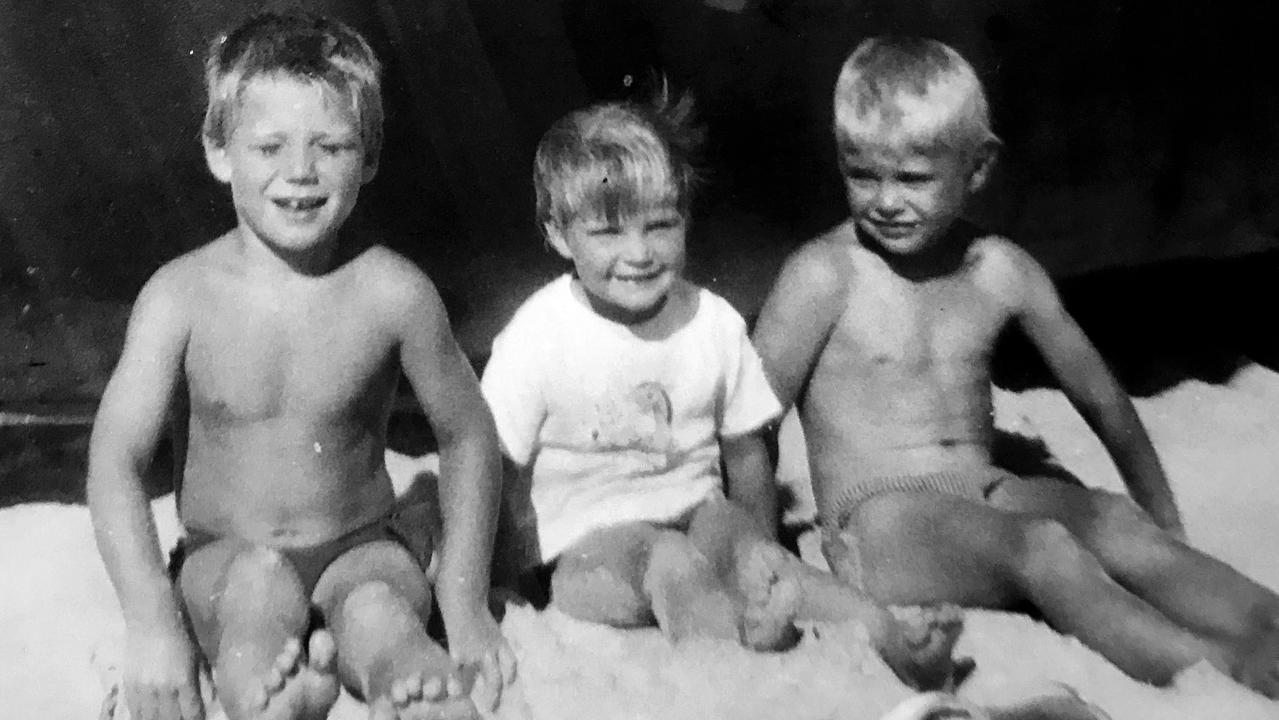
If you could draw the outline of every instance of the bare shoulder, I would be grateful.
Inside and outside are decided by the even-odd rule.
[[[220,238],[165,263],[144,284],[134,304],[134,316],[145,316],[162,315],[171,322],[196,316],[191,310],[202,306],[209,280],[224,263],[224,238]]]
[[[381,312],[404,318],[412,317],[416,321],[420,321],[424,315],[443,318],[445,310],[441,297],[434,283],[420,267],[404,256],[384,246],[372,245],[351,261],[355,280],[361,293],[365,294]]]
[[[968,261],[978,285],[1011,304],[1019,304],[1034,295],[1051,290],[1051,281],[1043,267],[1028,251],[1007,238],[996,235],[986,235],[975,240],[970,247]]]
[[[839,226],[803,244],[788,257],[783,267],[780,282],[789,284],[792,290],[801,290],[806,294],[831,295],[841,295],[846,292],[855,272],[858,249],[846,226]]]

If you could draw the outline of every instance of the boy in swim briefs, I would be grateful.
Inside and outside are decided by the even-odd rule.
[[[500,483],[499,455],[493,425],[473,371],[453,338],[440,297],[430,280],[406,259],[379,245],[362,243],[342,230],[362,186],[374,176],[382,138],[379,63],[364,38],[338,22],[303,13],[265,13],[214,41],[206,63],[208,102],[202,137],[209,168],[231,191],[238,224],[223,236],[166,264],[147,282],[134,305],[122,355],[103,396],[90,443],[88,498],[100,549],[125,614],[127,643],[124,694],[134,718],[203,718],[197,672],[207,662],[220,703],[230,718],[326,718],[341,683],[368,702],[372,719],[474,718],[476,704],[493,706],[515,662],[488,607],[489,568]],[[387,422],[403,370],[440,440],[442,527],[432,527],[430,511],[398,501],[383,462]],[[180,473],[176,496],[184,534],[168,569],[162,559],[141,476],[171,415]],[[434,596],[443,618],[451,656],[424,629]],[[471,693],[463,668],[479,669],[476,693]]]
[[[1137,414],[1098,353],[1064,309],[1046,272],[1025,251],[1004,238],[983,233],[960,219],[966,202],[986,181],[998,151],[982,86],[972,67],[953,48],[929,39],[884,37],[864,41],[845,62],[834,95],[835,136],[850,209],[850,219],[798,249],[787,261],[761,313],[753,338],[782,403],[796,403],[804,431],[827,560],[838,574],[880,602],[898,604],[953,602],[968,606],[1005,607],[1029,601],[1057,629],[1076,636],[1134,677],[1161,684],[1203,658],[1265,696],[1279,696],[1279,597],[1187,544],[1168,482]],[[1012,325],[1028,336],[1117,465],[1133,499],[1056,480],[1015,476],[992,464],[991,358],[998,335]]]

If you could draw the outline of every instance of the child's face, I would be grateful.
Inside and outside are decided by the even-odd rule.
[[[362,184],[371,179],[376,168],[366,162],[358,119],[350,103],[331,88],[285,76],[262,76],[249,81],[242,94],[235,125],[224,147],[206,145],[206,157],[215,176],[230,184],[239,222],[272,248],[288,252],[304,252],[331,241],[351,212]]]
[[[943,149],[927,152],[912,148],[869,145],[842,149],[841,163],[852,216],[862,238],[895,255],[907,255],[924,251],[934,246],[960,214],[968,195],[979,187],[984,177],[980,164],[964,153]]]
[[[669,291],[682,272],[685,259],[686,220],[674,205],[647,209],[612,221],[603,216],[583,216],[576,218],[565,227],[547,225],[547,236],[553,247],[563,256],[573,262],[582,287],[595,305],[617,319],[636,322],[649,318],[662,307]]]

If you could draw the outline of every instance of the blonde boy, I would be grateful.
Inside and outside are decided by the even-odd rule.
[[[503,565],[518,570],[550,565],[552,600],[562,611],[583,619],[622,627],[656,623],[673,640],[706,635],[765,650],[783,647],[795,639],[793,620],[806,609],[803,587],[830,575],[804,573],[799,561],[775,543],[776,495],[762,432],[781,412],[739,315],[725,300],[683,278],[692,176],[685,104],[658,108],[614,102],[571,113],[546,132],[537,151],[535,175],[539,221],[550,244],[574,269],[540,289],[522,306],[496,340],[481,383],[514,475],[508,490],[511,543],[498,543]],[[884,610],[869,604],[842,584],[830,593],[838,612],[867,622],[884,657],[909,682],[937,687],[952,676],[950,652],[959,628],[953,613],[928,614],[919,628],[905,633]]]
[[[851,215],[846,222],[802,247],[788,260],[764,307],[754,338],[779,398],[799,405],[828,559],[838,574],[883,603],[949,602],[998,608],[1029,601],[1058,629],[1075,635],[1136,678],[1165,683],[1178,671],[1203,658],[1268,696],[1279,692],[1278,598],[1226,566],[1187,546],[1169,485],[1133,407],[1091,344],[1063,308],[1046,273],[1026,252],[1004,238],[984,234],[960,220],[966,200],[984,184],[998,151],[981,85],[971,66],[954,50],[934,40],[877,37],[861,44],[846,61],[835,89],[835,132]],[[1009,326],[1019,327],[1039,349],[1067,395],[1104,442],[1135,500],[1058,481],[1017,477],[994,466],[990,363],[997,336]]]
[[[488,568],[499,489],[498,453],[492,423],[469,365],[452,337],[440,298],[430,281],[408,261],[381,246],[357,244],[341,231],[363,184],[374,176],[382,137],[379,63],[364,39],[341,23],[302,13],[257,15],[213,43],[208,56],[204,144],[209,168],[231,190],[238,226],[214,241],[165,265],[147,282],[134,306],[123,354],[102,399],[91,440],[88,494],[99,546],[124,610],[127,632],[125,696],[135,718],[202,718],[197,666],[207,661],[221,703],[230,718],[324,718],[337,695],[339,681],[370,703],[372,718],[470,717],[476,714],[458,664],[480,668],[490,706],[513,670],[513,659],[487,606]],[[427,511],[398,504],[383,461],[386,423],[402,368],[440,438],[443,529],[427,525]],[[185,534],[167,571],[140,480],[172,410],[179,456],[178,508]],[[453,659],[424,631],[433,593],[427,571],[438,549],[437,595]]]

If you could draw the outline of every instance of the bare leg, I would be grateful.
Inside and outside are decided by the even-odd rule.
[[[703,555],[679,532],[661,529],[645,523],[628,523],[590,533],[562,555],[552,578],[552,600],[557,607],[576,618],[621,627],[633,627],[657,623],[673,641],[697,635],[740,640],[741,603],[728,592]]]
[[[1049,480],[1002,483],[991,496],[991,503],[1003,509],[1052,518],[1064,524],[1098,558],[1111,576],[1179,623],[1192,630],[1239,641],[1256,637],[1261,633],[1274,633],[1279,616],[1279,597],[1222,562],[1204,554],[1162,531],[1128,497]]]
[[[1159,528],[1126,496],[1045,480],[1003,483],[990,498],[997,507],[1055,519],[1071,530],[1116,580],[1184,628],[1209,638],[1227,641],[1236,651],[1231,673],[1242,682],[1270,696],[1279,695],[1279,596],[1223,563],[1183,543]]]
[[[743,639],[750,647],[760,650],[775,650],[789,648],[799,641],[800,634],[794,623],[802,600],[802,591],[797,573],[801,561],[762,533],[753,517],[738,505],[727,500],[705,502],[693,513],[688,532],[688,539],[710,563],[714,573],[739,594],[743,601]]]
[[[1058,522],[995,509],[960,497],[921,493],[894,493],[874,497],[856,510],[844,535],[859,547],[866,591],[881,602],[897,604],[924,604],[954,602],[969,606],[1006,607],[1020,600],[1031,600],[1054,626],[1081,639],[1133,677],[1162,684],[1170,680],[1175,673],[1205,658],[1223,670],[1235,660],[1226,649],[1185,630],[1110,578],[1097,560]]]
[[[705,503],[694,515],[688,535],[717,568],[747,598],[746,623],[748,639],[753,633],[755,646],[767,649],[786,646],[798,639],[794,621],[858,622],[866,628],[875,648],[903,682],[921,690],[952,686],[960,675],[971,669],[971,663],[956,664],[951,655],[962,628],[962,615],[958,608],[925,609],[904,622],[841,579],[808,565],[765,536],[745,510],[730,501]]]
[[[333,639],[325,630],[313,633],[304,651],[302,644],[309,620],[309,603],[296,576],[286,560],[273,550],[225,540],[203,546],[185,561],[179,582],[198,640],[206,656],[211,659],[216,690],[225,711],[231,720],[281,718],[307,720],[325,718],[338,695]]]
[[[431,605],[431,595],[424,573],[404,548],[392,541],[377,541],[355,547],[337,558],[318,580],[313,596],[316,604],[324,610],[338,648],[338,672],[344,685],[354,694],[366,700],[372,720],[469,719],[478,717],[467,687],[451,657],[426,633],[426,621]]]

